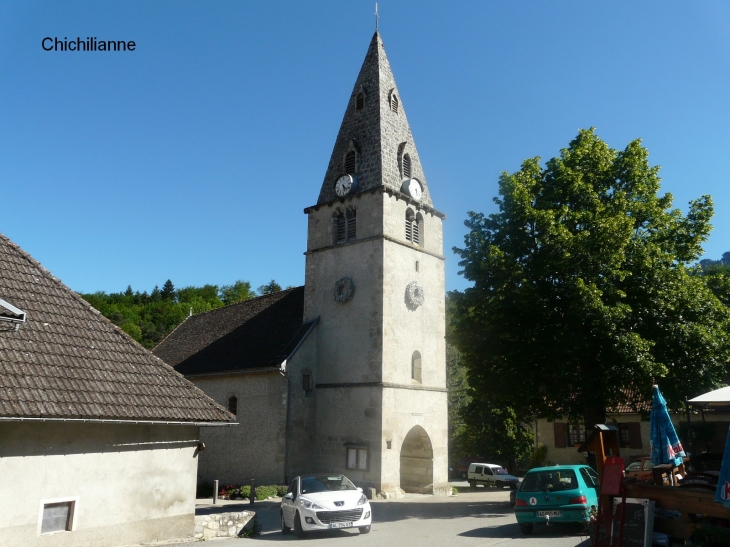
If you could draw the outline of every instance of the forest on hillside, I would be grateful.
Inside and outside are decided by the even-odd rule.
[[[208,284],[201,287],[189,286],[177,290],[169,278],[160,289],[157,285],[150,293],[134,291],[130,285],[124,292],[114,293],[98,292],[87,294],[81,293],[82,297],[109,319],[146,348],[152,348],[158,343],[189,315],[204,312],[246,300],[258,296],[281,291],[282,287],[273,278],[268,284],[260,286],[255,292],[251,287],[250,282],[239,280],[230,285],[221,286]]]

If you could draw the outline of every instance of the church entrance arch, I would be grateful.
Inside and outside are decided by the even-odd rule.
[[[408,433],[403,442],[400,454],[400,486],[405,492],[414,493],[432,493],[433,473],[433,451],[431,441],[426,431],[420,426],[414,426]]]

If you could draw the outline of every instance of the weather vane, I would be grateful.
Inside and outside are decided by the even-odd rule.
[[[378,21],[379,17],[378,10],[378,5],[376,1],[375,8],[375,17],[376,27],[376,31],[378,31]]]

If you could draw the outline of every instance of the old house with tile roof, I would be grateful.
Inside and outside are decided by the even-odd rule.
[[[4,236],[0,236],[0,478],[0,543],[4,547],[26,545],[108,546],[188,536],[193,534],[196,479],[201,426],[228,425],[236,418],[166,364],[134,341]]]
[[[241,426],[225,440],[214,430],[204,432],[215,448],[201,455],[201,479],[242,482],[250,478],[277,483],[307,471],[344,472],[359,485],[398,496],[404,491],[450,493],[447,477],[447,398],[445,360],[445,294],[442,222],[445,216],[436,210],[380,34],[376,30],[350,96],[316,203],[304,210],[308,217],[305,286],[190,317],[153,350],[217,401],[236,413]]]

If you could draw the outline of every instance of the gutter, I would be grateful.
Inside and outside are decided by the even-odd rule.
[[[0,417],[0,423],[5,422],[23,422],[34,423],[57,422],[80,423],[98,423],[128,425],[176,425],[187,426],[210,427],[222,427],[240,425],[236,422],[192,422],[170,421],[121,420],[109,419],[60,418],[40,418],[18,417]]]

